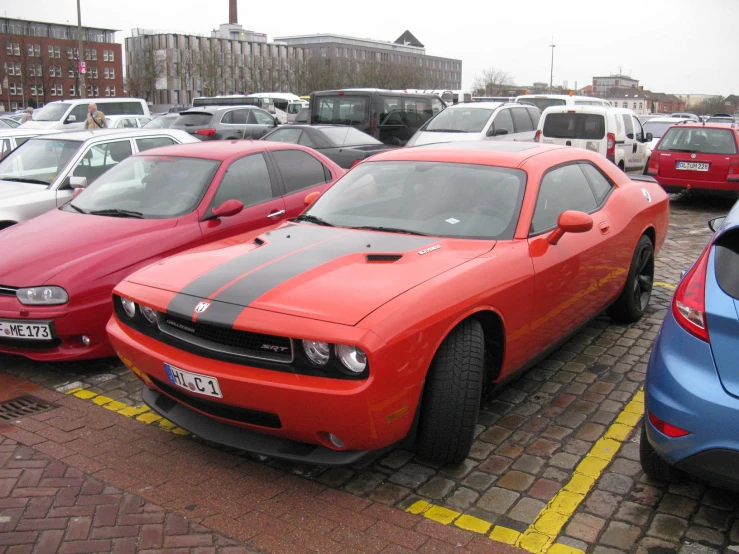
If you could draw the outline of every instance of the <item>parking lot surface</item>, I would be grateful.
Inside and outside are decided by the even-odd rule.
[[[83,539],[68,539],[75,519],[88,519],[83,540],[123,552],[167,547],[202,548],[206,551],[344,552],[458,552],[511,551],[514,546],[534,552],[701,552],[719,552],[739,543],[738,495],[689,480],[667,485],[644,477],[638,459],[642,386],[650,350],[682,270],[689,267],[711,236],[705,221],[728,212],[731,201],[672,197],[670,233],[656,261],[654,290],[648,314],[633,326],[613,325],[605,315],[589,323],[557,351],[486,400],[480,413],[476,438],[469,457],[457,467],[439,467],[420,462],[411,451],[394,450],[361,467],[322,468],[265,459],[204,443],[141,409],[140,381],[116,359],[76,363],[39,363],[0,354],[0,400],[27,393],[60,406],[53,410],[0,424],[0,496],[0,553],[12,551],[2,537],[22,533],[29,552],[43,540],[77,543]],[[77,494],[103,498],[83,501],[118,506],[118,519],[100,531],[95,509],[48,513],[65,505],[38,500],[27,490],[47,480],[46,498]],[[121,523],[121,516],[149,514],[158,534],[151,544],[144,542],[144,523]],[[62,518],[52,528],[31,521],[43,518]]]

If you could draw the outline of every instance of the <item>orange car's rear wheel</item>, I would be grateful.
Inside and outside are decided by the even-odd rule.
[[[468,454],[472,443],[479,410],[484,372],[484,333],[481,324],[473,319],[467,319],[454,328],[444,340],[435,355],[428,372],[423,395],[417,441],[417,450],[420,457],[429,462],[443,464],[455,464],[464,460]]]
[[[614,322],[621,323],[630,323],[638,321],[646,311],[652,293],[654,274],[654,248],[649,237],[644,234],[637,244],[624,288],[618,299],[609,307],[608,312]]]

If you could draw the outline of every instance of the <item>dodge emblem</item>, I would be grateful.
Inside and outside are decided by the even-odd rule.
[[[196,314],[200,314],[204,312],[209,308],[210,304],[209,302],[201,302],[196,305],[195,310],[194,310]]]

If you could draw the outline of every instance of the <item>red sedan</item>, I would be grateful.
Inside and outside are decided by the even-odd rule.
[[[586,150],[516,142],[484,142],[436,145],[381,153],[353,168],[296,220],[234,244],[222,243],[203,251],[182,254],[131,275],[114,290],[115,313],[107,328],[118,355],[144,382],[144,400],[159,414],[202,437],[264,455],[325,464],[350,464],[372,451],[414,440],[422,457],[435,463],[455,463],[465,458],[472,442],[482,392],[534,363],[605,308],[617,321],[635,321],[645,313],[652,289],[654,257],[666,238],[669,215],[668,197],[655,182],[634,182],[605,158]]]
[[[681,122],[672,126],[664,133],[651,156],[647,173],[653,176],[667,192],[673,193],[702,191],[734,198],[739,197],[739,151],[737,147],[739,139],[739,131],[734,124]]]
[[[135,270],[175,253],[242,233],[274,225],[303,212],[305,193],[325,191],[345,171],[324,156],[306,148],[278,143],[234,141],[191,144],[153,149],[123,160],[65,206],[0,232],[0,352],[19,354],[38,360],[73,360],[114,355],[104,328],[112,312],[111,293],[115,285]]]

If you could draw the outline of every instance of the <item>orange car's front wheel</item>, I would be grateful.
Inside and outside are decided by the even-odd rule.
[[[428,372],[422,400],[417,446],[419,456],[429,462],[443,464],[456,464],[464,460],[468,454],[472,443],[479,410],[484,372],[484,333],[481,324],[473,319],[466,319],[454,328],[444,340],[435,355]]]

